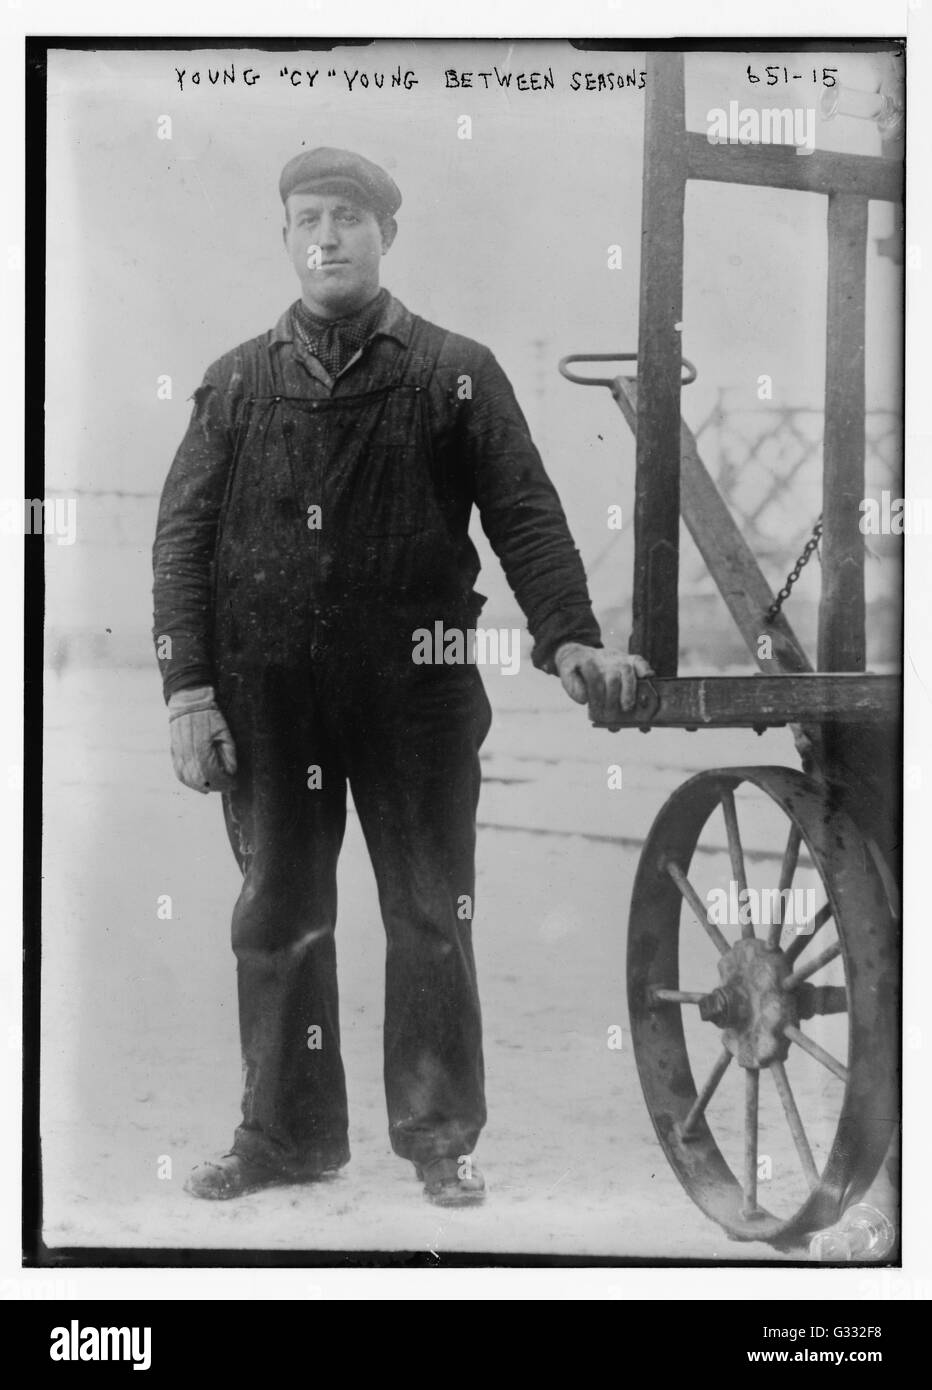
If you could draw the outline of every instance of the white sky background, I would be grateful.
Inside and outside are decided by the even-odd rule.
[[[571,91],[571,73],[642,69],[644,54],[581,53],[564,41],[378,41],[328,54],[226,50],[87,52],[60,50],[49,54],[47,491],[97,488],[158,493],[189,416],[191,395],[210,360],[272,324],[299,289],[280,241],[279,169],[299,149],[323,144],[354,148],[388,168],[403,193],[397,241],[383,264],[383,282],[415,312],[490,345],[512,380],[587,564],[606,546],[606,507],[620,501],[628,515],[633,495],[633,438],[607,392],[569,385],[556,372],[563,353],[636,349],[644,93]],[[825,198],[693,183],[688,188],[683,351],[699,367],[699,381],[683,394],[684,412],[694,426],[705,418],[721,385],[754,408],[759,374],[773,377],[773,404],[822,405],[825,338]],[[108,536],[92,503],[78,498],[78,545],[47,548],[49,626],[148,627],[151,534]],[[705,132],[710,107],[817,105],[822,86],[749,86],[745,67],[795,58],[761,53],[687,55],[687,126]],[[892,230],[891,208],[873,203],[868,258],[868,408],[899,406],[901,269],[877,256],[872,239]],[[554,69],[554,91],[444,90],[444,69],[491,69],[515,73]],[[816,147],[880,154],[879,136],[873,122],[817,119]],[[619,542],[618,562],[599,567],[592,584],[597,610],[630,593],[631,530]],[[804,54],[795,70],[837,66],[840,84],[870,90],[876,79],[865,56]],[[341,70],[390,71],[398,64],[416,73],[417,87],[348,90]],[[494,559],[478,581],[497,612],[511,600]],[[321,71],[312,90],[279,78],[281,66]],[[210,86],[205,71],[233,65],[237,84]],[[622,247],[623,270],[607,269],[608,246]],[[172,376],[173,400],[156,398],[160,375]],[[472,117],[472,140],[456,138],[459,116]],[[156,138],[161,115],[172,117],[172,140]],[[250,88],[240,78],[249,65],[263,74]],[[174,68],[188,69],[182,92]]]

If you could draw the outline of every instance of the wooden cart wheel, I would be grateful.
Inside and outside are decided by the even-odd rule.
[[[750,767],[703,772],[683,784],[662,808],[645,843],[634,885],[628,939],[629,1012],[637,1066],[650,1115],[669,1162],[694,1202],[733,1237],[791,1248],[809,1231],[830,1225],[868,1188],[887,1150],[898,1111],[898,927],[876,860],[853,822],[823,785],[790,768]]]

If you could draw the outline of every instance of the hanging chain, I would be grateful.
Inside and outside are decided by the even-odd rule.
[[[784,585],[779,591],[776,598],[767,611],[767,622],[772,623],[781,611],[783,604],[789,597],[792,589],[803,569],[808,563],[813,553],[817,549],[823,530],[823,524],[821,514],[814,526],[810,537],[792,569],[787,576]]]

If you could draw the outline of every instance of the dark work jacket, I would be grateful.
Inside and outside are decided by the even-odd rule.
[[[210,366],[194,397],[193,414],[163,489],[154,548],[154,632],[166,699],[176,690],[275,665],[305,665],[329,634],[342,633],[358,644],[378,643],[391,660],[411,661],[413,628],[474,625],[484,600],[474,589],[480,562],[467,530],[474,505],[534,637],[533,664],[552,672],[554,650],[567,639],[601,646],[581,561],[508,379],[487,347],[428,323],[390,296],[374,336],[333,380],[294,335],[290,308],[272,330],[235,348]]]

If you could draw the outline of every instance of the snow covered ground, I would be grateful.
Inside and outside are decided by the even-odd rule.
[[[165,714],[155,669],[78,669],[48,675],[46,701],[42,1097],[44,1239],[51,1245],[319,1250],[428,1250],[714,1259],[774,1259],[767,1245],[736,1246],[691,1203],[662,1155],[643,1101],[630,1040],[625,999],[625,928],[639,845],[666,796],[691,772],[714,766],[772,762],[797,765],[789,732],[596,732],[556,683],[523,663],[519,676],[486,675],[497,717],[484,749],[475,934],[485,1026],[489,1122],[475,1156],[488,1177],[489,1201],[480,1209],[449,1213],[427,1205],[410,1168],[388,1146],[381,1077],[382,935],[371,869],[352,813],[340,866],[339,952],[344,1048],[351,1107],[352,1164],[326,1184],[269,1190],[230,1204],[199,1203],[181,1190],[189,1167],[226,1149],[238,1114],[240,1071],[229,919],[239,877],[226,841],[218,799],[198,797],[175,783],[168,754]],[[749,864],[764,864],[772,880],[782,845],[762,823],[748,834]],[[812,1082],[816,1116],[830,1108],[832,1077]],[[608,790],[608,764],[622,765],[623,789]],[[623,1048],[608,1047],[609,1029],[622,1027]],[[171,920],[158,916],[159,898],[171,896]],[[713,986],[705,953],[701,986]],[[697,925],[695,950],[708,945]]]

